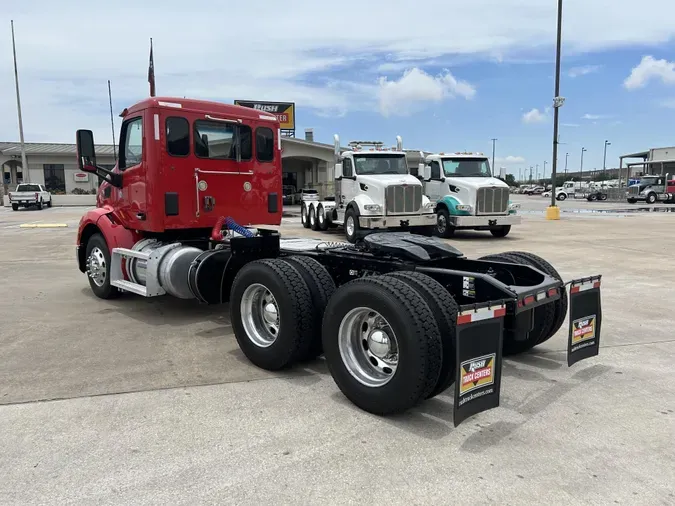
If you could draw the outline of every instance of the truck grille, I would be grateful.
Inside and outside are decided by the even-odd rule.
[[[422,189],[421,185],[395,185],[389,186],[385,189],[385,204],[386,214],[405,214],[416,213],[420,211],[422,203]]]
[[[631,195],[638,195],[639,193],[639,187],[637,186],[633,187],[629,187],[628,189],[628,193]]]
[[[508,188],[494,187],[488,188],[479,188],[477,192],[476,215],[495,214],[503,214],[508,212],[509,191]]]

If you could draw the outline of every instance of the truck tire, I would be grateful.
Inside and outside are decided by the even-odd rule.
[[[323,338],[324,355],[330,372],[337,386],[350,401],[363,410],[378,415],[385,415],[404,412],[431,394],[438,382],[442,363],[442,349],[440,332],[431,310],[421,295],[402,280],[387,276],[373,276],[356,279],[341,286],[329,301],[323,320]]]
[[[509,233],[511,229],[511,225],[506,225],[496,228],[491,228],[490,230],[491,234],[495,237],[500,238],[506,237]]]
[[[566,316],[568,308],[568,297],[566,288],[563,287],[560,299],[552,303],[554,310],[553,322],[548,334],[543,336],[537,344],[541,344],[551,338],[561,328]],[[515,251],[508,254],[519,257],[525,260],[532,266],[542,271],[555,279],[562,281],[562,277],[554,267],[548,262],[537,255],[526,252]]]
[[[110,261],[111,257],[109,248],[104,238],[99,232],[90,237],[86,244],[85,257],[87,277],[92,291],[98,298],[105,299],[113,299],[119,297],[120,293],[118,289],[110,284]]]
[[[556,197],[558,201],[562,201],[566,200],[567,196],[566,194],[562,193]]]
[[[19,205],[17,204],[12,204],[12,210],[14,211],[18,211],[19,207]]]
[[[316,260],[310,257],[304,256],[292,256],[283,258],[298,270],[307,284],[311,294],[313,323],[312,332],[312,342],[309,348],[307,355],[299,358],[300,361],[309,360],[313,360],[322,354],[323,348],[321,337],[322,331],[322,322],[326,306],[330,298],[336,290],[336,285],[326,268]]]
[[[310,290],[299,271],[291,264],[280,259],[265,259],[251,262],[245,265],[236,276],[232,284],[230,295],[230,318],[236,339],[244,355],[255,365],[263,369],[273,371],[286,368],[307,355],[313,339],[312,328],[312,302]]]
[[[323,231],[328,230],[329,226],[329,222],[326,215],[323,205],[319,204],[316,215],[318,230]]]
[[[607,200],[608,197],[607,194],[600,194],[598,198],[599,198],[599,200],[603,201]]]
[[[656,194],[654,193],[649,193],[646,197],[646,203],[651,204],[655,203],[657,199]]]
[[[301,224],[302,224],[304,228],[309,228],[310,226],[308,218],[308,213],[306,204],[303,202],[301,205]]]
[[[454,235],[455,229],[450,223],[449,213],[447,209],[442,208],[437,211],[437,223],[435,229],[435,234],[440,237],[445,238],[449,238]]]
[[[636,203],[637,200],[632,198],[628,198],[627,201],[627,202],[632,204]]]
[[[42,200],[41,200],[37,202],[37,208],[38,210],[42,210],[43,208],[43,204]]]
[[[316,213],[316,207],[312,205],[310,205],[308,213],[308,219],[311,230],[315,231],[319,231]]]
[[[360,237],[360,228],[358,215],[354,208],[350,207],[345,213],[344,224],[345,235],[348,242],[355,243]]]
[[[504,356],[517,355],[529,350],[535,346],[546,340],[548,334],[553,326],[554,320],[554,309],[552,304],[548,304],[534,308],[533,323],[533,329],[525,340],[519,340],[509,339],[509,335],[505,333],[503,343],[503,352]],[[517,264],[529,265],[527,261],[520,257],[508,252],[490,255],[479,258],[479,260],[491,260]]]
[[[454,383],[456,371],[456,329],[457,315],[459,308],[455,300],[442,284],[425,274],[416,272],[400,271],[386,275],[387,276],[400,279],[405,282],[422,296],[433,313],[441,335],[442,355],[442,361],[440,375],[435,387],[426,398],[432,398],[447,390]]]
[[[52,200],[50,197],[50,199],[47,203],[47,207],[50,208],[52,207]]]

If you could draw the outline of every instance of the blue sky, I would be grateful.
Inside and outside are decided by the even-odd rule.
[[[312,126],[316,140],[330,142],[335,132],[343,139],[378,139],[393,143],[396,135],[402,135],[406,148],[442,151],[464,150],[492,152],[491,138],[496,138],[497,163],[517,175],[520,168],[551,166],[552,114],[556,2],[533,0],[475,0],[470,3],[451,0],[420,0],[408,2],[342,0],[339,10],[297,0],[258,0],[255,9],[206,0],[199,3],[201,12],[212,12],[211,16],[196,16],[192,5],[174,0],[136,2],[124,1],[82,9],[80,2],[66,0],[57,4],[41,0],[27,0],[3,11],[8,41],[10,17],[15,23],[26,140],[36,142],[73,142],[76,128],[92,128],[98,142],[111,142],[106,79],[111,79],[115,113],[147,95],[148,40],[153,36],[158,94],[220,100],[248,99],[294,101],[297,106],[297,137]],[[609,139],[608,166],[617,166],[619,154],[675,144],[672,122],[675,115],[675,46],[674,3],[664,0],[644,0],[608,10],[604,0],[565,0],[561,95],[567,98],[561,114],[560,170],[564,167],[565,153],[570,152],[568,168],[577,169],[582,146],[588,149],[584,156],[584,169],[601,168],[604,140]],[[0,140],[18,140],[11,46],[0,55]]]

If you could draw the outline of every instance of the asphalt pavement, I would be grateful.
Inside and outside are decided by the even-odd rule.
[[[675,344],[670,313],[675,304],[675,272],[669,269],[675,244],[675,215],[669,212],[621,211],[630,205],[563,201],[561,221],[545,221],[546,198],[513,196],[523,204],[524,223],[501,240],[483,232],[461,232],[451,243],[471,257],[509,250],[531,251],[549,260],[566,279],[602,273],[603,324],[600,356],[568,368],[565,359],[566,323],[557,335],[534,351],[505,361],[500,408],[477,415],[455,429],[452,420],[452,393],[444,394],[399,417],[377,417],[359,410],[341,395],[321,359],[288,372],[270,373],[253,367],[239,350],[231,331],[228,306],[207,306],[168,298],[146,299],[129,295],[112,302],[95,299],[75,263],[75,237],[82,208],[57,208],[14,212],[0,207],[0,502],[4,504],[236,504],[460,504],[675,504],[675,379],[671,373]],[[281,227],[284,236],[323,236],[301,227],[298,217],[287,217]],[[60,228],[19,228],[26,223],[67,225]],[[614,206],[615,213],[589,212]]]

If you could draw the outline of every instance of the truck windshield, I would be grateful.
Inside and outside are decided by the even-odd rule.
[[[405,155],[376,155],[360,154],[354,156],[354,161],[356,173],[360,175],[373,175],[394,174],[401,175],[408,174],[408,170],[406,162]]]
[[[492,177],[488,160],[484,158],[463,158],[455,158],[443,159],[443,169],[446,177]]]
[[[38,192],[40,191],[40,187],[36,184],[21,184],[17,186],[16,191],[19,192]]]

